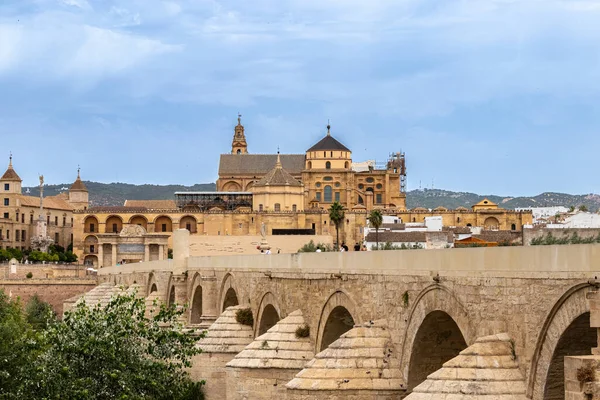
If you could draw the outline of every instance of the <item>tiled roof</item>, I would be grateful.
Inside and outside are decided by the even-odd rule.
[[[0,180],[13,181],[22,181],[21,179],[13,168],[11,164],[3,175],[0,179]]]
[[[349,149],[337,140],[328,134],[322,139],[314,145],[306,151],[334,150],[341,151],[346,151],[350,152],[351,150]]]
[[[405,400],[420,400],[443,399],[464,400],[480,399],[509,400],[526,400],[526,392],[524,379],[512,350],[512,343],[507,333],[478,338],[473,345],[464,350],[456,357],[445,363],[442,368],[428,376],[426,380],[415,388]]]
[[[66,201],[60,194],[55,196],[44,197],[43,202],[44,208],[49,209],[54,209],[58,210],[71,211],[73,210],[73,206]],[[19,198],[21,206],[35,207],[39,207],[39,197],[22,195]]]
[[[198,341],[196,346],[206,353],[240,353],[253,339],[253,332],[252,327],[238,323],[236,320],[236,312],[247,307],[239,305],[227,308],[208,329],[206,336]]]
[[[277,158],[277,154],[222,154],[220,157],[219,172],[219,176],[223,176],[241,174],[253,175],[261,177],[272,169],[276,162]],[[280,157],[283,168],[291,174],[296,176],[300,175],[305,166],[305,154],[281,154]]]
[[[398,232],[394,231],[380,231],[378,235],[378,241],[381,243],[390,242],[392,243],[397,242],[403,243],[412,242],[426,242],[426,237],[425,232],[410,232],[402,231]],[[376,242],[376,232],[370,232],[366,238],[366,242]]]
[[[70,188],[70,191],[85,191],[87,192],[88,190],[86,186],[80,178],[79,175],[75,181]]]
[[[488,242],[499,242],[497,243],[505,242],[509,242],[518,241],[522,239],[522,232],[517,232],[506,230],[500,230],[496,231],[484,230],[478,235],[473,235],[479,238]]]
[[[140,208],[144,208],[149,210],[156,209],[175,209],[177,208],[175,200],[125,200],[124,207]]]
[[[272,327],[264,334],[256,338],[241,352],[236,355],[234,359],[227,364],[227,367],[248,368],[267,368],[302,369],[306,363],[314,357],[313,347],[309,337],[303,338],[296,337],[296,332],[297,328],[303,326],[305,323],[301,310],[296,310]]]
[[[303,185],[284,169],[282,168],[282,164],[278,155],[276,163],[274,168],[267,173],[263,178],[254,184],[254,187],[269,186],[294,186],[299,187]]]
[[[355,327],[342,335],[326,349],[318,354],[285,386],[289,389],[293,389],[313,391],[348,391],[352,392],[360,390],[371,391],[404,391],[402,375],[393,347],[389,331],[386,322],[382,320]]]

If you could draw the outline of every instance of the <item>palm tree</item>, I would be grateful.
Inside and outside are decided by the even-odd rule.
[[[339,227],[344,219],[345,215],[343,207],[340,203],[336,201],[331,206],[329,210],[329,217],[332,223],[334,223],[336,230],[336,251],[339,250]]]
[[[376,249],[379,250],[378,231],[381,226],[383,223],[383,217],[380,210],[372,210],[369,215],[368,219],[372,227],[375,228],[376,232]]]

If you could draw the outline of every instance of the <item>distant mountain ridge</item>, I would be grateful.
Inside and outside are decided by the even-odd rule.
[[[485,198],[497,203],[503,208],[510,209],[525,207],[562,206],[576,206],[584,205],[591,211],[597,211],[600,207],[600,195],[596,194],[574,195],[561,193],[547,192],[534,196],[515,197],[492,195],[482,195],[466,192],[456,192],[439,189],[421,189],[407,192],[407,208],[424,207],[430,209],[440,206],[452,209],[462,206],[468,208]],[[138,185],[122,183],[103,183],[84,181],[90,193],[91,206],[122,206],[126,199],[135,200],[155,200],[174,199],[174,192],[181,191],[216,191],[215,183],[199,184],[190,186],[180,185]],[[68,190],[71,184],[45,185],[44,192],[45,196],[52,196]],[[30,191],[30,195],[39,196],[39,188],[35,187],[23,188]]]

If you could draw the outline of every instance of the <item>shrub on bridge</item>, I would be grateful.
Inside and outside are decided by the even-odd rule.
[[[237,322],[243,325],[251,326],[252,327],[254,323],[253,315],[251,309],[249,308],[245,308],[243,309],[237,310],[236,315],[235,317]]]

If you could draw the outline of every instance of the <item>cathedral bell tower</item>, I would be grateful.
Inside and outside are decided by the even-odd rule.
[[[244,127],[241,123],[241,114],[238,114],[238,123],[235,129],[234,135],[232,143],[232,149],[231,154],[247,154],[247,144],[244,132]]]

